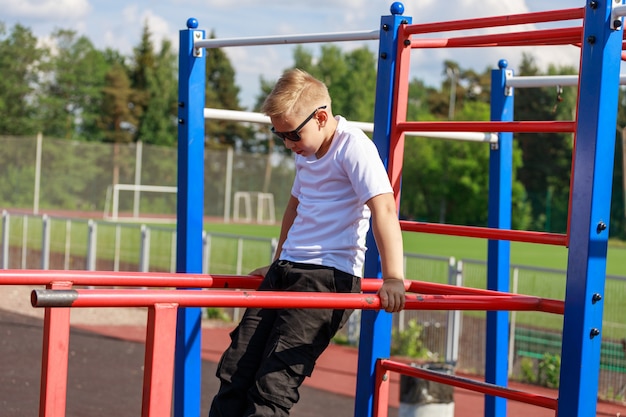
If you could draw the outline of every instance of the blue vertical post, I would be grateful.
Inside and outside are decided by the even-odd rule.
[[[612,30],[613,18],[611,14],[615,1],[588,1],[586,6],[581,51],[581,58],[573,174],[571,192],[569,244],[558,410],[560,416],[582,417],[596,415],[605,280],[615,142],[622,40],[621,25]]]
[[[498,136],[498,142],[491,145],[489,171],[488,224],[490,228],[511,229],[513,136],[511,132],[501,132]],[[486,357],[485,378],[487,382],[506,387],[508,381],[508,359],[509,315],[508,311],[487,311],[486,334]],[[503,240],[488,240],[487,289],[509,293],[510,242]],[[512,89],[506,87],[507,74],[512,74],[511,70],[507,69],[507,60],[502,60],[498,62],[499,69],[492,71],[491,86],[491,121],[513,121],[513,98]],[[507,403],[505,398],[485,395],[485,417],[505,417],[507,412]]]
[[[411,18],[403,17],[404,7],[402,3],[396,2],[391,5],[391,16],[382,16],[381,21],[374,121],[374,131],[373,138],[386,168],[389,164],[390,136],[394,96],[394,80],[397,49],[397,36],[398,28],[402,22],[411,23]],[[373,400],[375,377],[375,366],[377,358],[388,358],[390,354],[392,315],[384,311],[362,310],[355,403],[355,417],[371,416],[373,411]],[[381,277],[381,271],[379,254],[371,229],[366,239],[368,250],[366,255],[364,272],[366,277]]]
[[[203,39],[206,32],[197,29],[198,23],[196,19],[190,18],[187,22],[187,30],[180,30],[179,75],[178,148],[177,211],[177,241],[176,268],[177,272],[202,273],[202,247],[204,184],[204,136],[205,74],[206,60],[202,49],[198,50],[194,49],[194,40]],[[200,416],[201,380],[201,308],[180,308],[178,314],[177,321],[174,394],[174,417],[196,417]]]

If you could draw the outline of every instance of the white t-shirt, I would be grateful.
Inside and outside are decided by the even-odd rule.
[[[295,156],[296,174],[291,193],[299,202],[296,217],[282,248],[280,259],[298,262],[329,266],[354,275],[362,277],[364,260],[366,248],[365,243],[371,213],[365,203],[373,197],[381,194],[393,192],[387,174],[374,143],[360,129],[350,126],[343,117],[337,115],[338,125],[329,150],[322,158]]]

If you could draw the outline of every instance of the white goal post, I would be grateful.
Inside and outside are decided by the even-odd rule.
[[[257,202],[256,209],[257,224],[261,224],[265,223],[272,224],[276,223],[275,214],[274,195],[271,193],[267,193],[244,191],[239,191],[234,193],[234,210],[233,217],[235,222],[242,221],[249,224],[252,220],[252,199],[256,198]],[[240,203],[243,203],[244,214],[242,220],[240,216]]]
[[[143,192],[166,193],[177,193],[177,187],[173,186],[160,186],[136,184],[114,184],[107,187],[106,199],[105,201],[104,218],[115,221],[119,220],[119,195],[120,191],[130,191],[134,192],[133,207],[133,212],[132,219],[139,219],[139,209],[140,193]],[[109,208],[112,214],[109,217]]]

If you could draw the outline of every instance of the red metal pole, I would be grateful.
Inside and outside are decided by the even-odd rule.
[[[34,290],[30,299],[34,307],[149,307],[158,303],[177,303],[182,307],[249,307],[272,308],[324,308],[357,309],[381,309],[380,298],[374,294],[259,291],[210,290],[200,291],[168,290],[100,290],[79,289],[66,291]],[[563,314],[559,311],[552,311],[556,306],[538,297],[522,295],[502,295],[498,296],[407,294],[405,309],[410,310],[483,310],[542,311]]]
[[[573,8],[571,9],[556,10],[522,14],[499,16],[483,18],[476,18],[442,22],[408,25],[405,31],[408,34],[432,33],[452,31],[514,25],[538,23],[562,21],[569,20],[582,19],[585,13],[584,8]]]
[[[142,417],[170,417],[172,406],[173,373],[175,364],[175,352],[176,330],[177,305],[172,303],[163,304],[159,303],[149,308],[148,315],[145,350],[142,407]]]
[[[562,246],[566,246],[567,242],[567,235],[551,233],[527,231],[498,229],[472,226],[465,226],[405,221],[399,221],[403,231],[408,231],[459,236],[500,240],[506,240],[522,242],[546,244]]]
[[[402,131],[398,129],[398,123],[406,122],[406,115],[408,103],[409,80],[411,48],[401,40],[402,28],[407,25],[401,25],[399,29],[399,39],[397,43],[396,60],[396,68],[394,76],[394,94],[395,100],[392,100],[392,119],[390,128],[389,149],[389,153],[387,163],[387,169],[389,178],[394,191],[396,206],[399,210],[401,195],[401,180],[404,156],[404,145],[405,137]]]
[[[407,292],[436,295],[438,294],[453,295],[499,296],[508,295],[514,296],[520,294],[502,292],[468,287],[461,287],[453,285],[434,283],[416,280],[405,280],[405,288]],[[563,314],[564,308],[564,301],[560,300],[542,298],[540,302],[542,306],[541,311],[557,314]],[[362,281],[362,292],[376,292],[382,284],[382,280],[371,278],[364,278]]]
[[[573,28],[563,28],[510,33],[505,33],[435,39],[431,38],[423,39],[411,39],[411,48],[452,48],[485,47],[522,46],[533,45],[569,45],[581,42],[582,32],[582,27],[577,27]]]
[[[405,375],[416,377],[458,387],[485,394],[492,395],[549,409],[556,410],[558,403],[557,399],[527,392],[520,391],[487,383],[460,377],[422,369],[385,359],[380,359],[380,366],[388,370],[398,372]]]
[[[410,122],[398,123],[397,128],[402,132],[426,131],[483,132],[529,132],[533,133],[540,132],[573,133],[575,128],[575,122],[571,121],[524,121],[502,122],[461,121],[455,122],[415,122]]]
[[[99,286],[162,287],[191,287],[204,288],[212,283],[218,283],[218,288],[227,287],[242,289],[256,289],[262,278],[258,276],[238,276],[218,275],[210,276],[193,274],[111,272],[73,271],[12,270],[11,270],[0,272],[0,284],[11,285],[19,284],[28,285],[39,285],[52,281],[65,279],[76,285]],[[405,288],[410,292],[429,294],[483,295],[488,296],[518,295],[481,289],[434,283],[418,280],[405,280]],[[362,292],[377,292],[383,281],[374,278],[362,278]],[[562,306],[562,301],[544,299],[544,303],[555,303],[551,310],[559,310]],[[420,224],[420,232],[432,232],[428,226],[443,226],[439,225]],[[486,234],[493,229],[485,229]],[[532,235],[537,232],[524,232]],[[494,238],[490,234],[485,237]],[[67,289],[72,288],[69,283]],[[522,241],[531,241],[529,238]],[[421,226],[425,226],[422,230]]]
[[[80,286],[129,287],[167,287],[190,288],[231,288],[236,289],[257,288],[263,278],[256,276],[217,275],[175,273],[90,271],[48,270],[1,270],[0,275],[0,285],[47,285],[54,282],[64,281]]]
[[[70,329],[70,308],[45,308],[42,353],[42,363],[40,387],[39,417],[64,417],[66,410],[68,364]],[[73,284],[67,282],[55,282],[47,287],[52,290],[70,290]]]
[[[390,380],[389,372],[380,365],[380,360],[378,360],[375,367],[375,383],[373,403],[373,417],[388,417],[389,400]]]

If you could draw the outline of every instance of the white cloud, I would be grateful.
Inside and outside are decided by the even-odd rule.
[[[339,3],[333,0],[320,0],[312,7],[305,7],[303,1],[273,2],[262,10],[254,7],[254,18],[249,15],[244,1],[236,15],[219,13],[213,18],[224,22],[216,31],[218,37],[263,36],[378,29],[381,15],[389,14],[391,2],[384,0],[349,0]],[[411,76],[424,80],[428,84],[437,86],[445,79],[442,73],[444,60],[455,60],[462,68],[471,68],[481,72],[489,68],[496,68],[500,58],[509,61],[509,68],[516,69],[521,61],[523,52],[530,52],[535,58],[538,65],[544,69],[549,63],[578,66],[578,50],[572,47],[543,48],[472,48],[416,50],[412,53]],[[415,24],[525,13],[531,11],[525,1],[484,0],[478,4],[475,0],[458,0],[445,2],[436,0],[422,0],[418,2],[405,2],[405,16],[411,16]],[[278,45],[267,49],[249,48],[227,48],[226,51],[236,69],[238,81],[242,87],[242,100],[245,105],[252,105],[253,96],[258,93],[258,79],[262,75],[266,78],[276,78],[283,69],[291,65],[293,46]],[[531,24],[521,27],[506,27],[433,35],[439,37],[486,33],[502,33],[535,29]],[[212,0],[212,7],[226,9],[227,5],[220,0]],[[319,51],[319,44],[309,44],[304,46],[316,55]],[[354,43],[338,43],[344,49],[355,48]],[[555,4],[544,4],[540,10],[559,8]],[[371,42],[373,52],[377,49],[377,42]],[[231,29],[229,33],[223,33],[224,28]],[[200,27],[208,23],[201,20]],[[246,34],[237,34],[244,29]]]
[[[157,14],[151,9],[141,9],[135,4],[130,6],[125,7],[122,12],[125,27],[133,27],[137,28],[137,22],[140,22],[141,26],[139,26],[143,29],[144,24],[147,24],[156,48],[158,49],[160,44],[164,39],[168,39],[174,43],[176,36],[176,32],[171,26],[167,19]]]
[[[184,29],[188,17],[198,18],[199,28],[222,38],[303,34],[314,33],[377,30],[382,15],[389,15],[393,0],[316,0],[275,0],[263,2],[259,0],[241,0],[234,4],[231,0],[162,0],[158,1],[120,0],[95,1],[83,0],[0,0],[1,20],[9,26],[17,22],[33,29],[36,36],[44,39],[56,28],[71,29],[89,37],[99,49],[110,47],[126,55],[132,54],[133,48],[139,44],[144,23],[148,23],[156,48],[163,39],[170,39],[177,50],[179,30]],[[434,49],[414,51],[412,61],[412,77],[417,77],[435,86],[443,81],[442,68],[445,59],[457,61],[462,67],[480,71],[497,66],[498,59],[508,59],[510,68],[516,69],[525,50],[531,52],[540,68],[545,70],[549,64],[578,66],[579,52],[575,47],[542,47],[529,49],[515,48],[480,48]],[[569,8],[573,7],[570,0],[521,0],[517,1],[485,0],[479,2],[475,0],[404,0],[405,16],[410,16],[416,24]],[[240,98],[243,106],[251,106],[259,90],[259,78],[276,79],[283,69],[292,65],[293,45],[224,48],[236,71],[237,83],[242,89]],[[339,42],[338,46],[345,50],[361,46],[364,42]],[[315,55],[319,55],[320,45],[313,43],[304,46]],[[507,32],[512,28],[496,28],[478,32]],[[377,41],[370,41],[366,43],[372,52],[377,50]],[[531,30],[531,26],[515,30]]]
[[[0,4],[2,4],[2,10],[4,15],[20,19],[70,20],[82,18],[87,15],[91,8],[87,0],[2,0]]]

